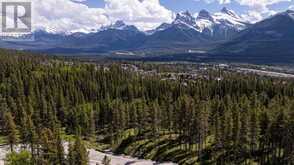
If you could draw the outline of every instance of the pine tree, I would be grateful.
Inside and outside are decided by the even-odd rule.
[[[4,124],[3,121],[4,123],[5,118],[5,114],[8,110],[8,106],[5,98],[2,97],[0,93],[0,134],[1,132],[2,134],[1,130],[2,131],[6,128],[3,128]]]
[[[57,151],[55,138],[53,133],[50,129],[46,128],[43,131],[42,129],[41,137],[41,141],[40,139],[41,144],[42,156],[41,160],[48,163],[56,163],[57,157]]]
[[[68,160],[71,165],[88,165],[89,160],[88,156],[88,152],[81,139],[79,136],[76,136],[76,139],[74,145],[70,145],[69,149],[69,153]]]
[[[243,153],[247,154],[248,150],[248,127],[249,129],[248,124],[248,113],[246,111],[241,113],[240,128],[240,140],[239,140],[241,143],[241,148]]]
[[[7,139],[9,143],[11,152],[15,151],[14,150],[14,145],[17,144],[18,138],[17,134],[18,134],[17,128],[13,118],[10,112],[6,112],[5,116],[5,120],[7,132],[8,134]]]
[[[57,153],[56,152],[57,156],[57,161],[56,161],[58,165],[65,165],[66,161],[65,163],[65,158],[64,147],[63,142],[61,138],[60,131],[58,130],[56,134],[57,134],[56,137],[57,135],[56,139],[56,143]]]
[[[283,111],[281,111],[276,117],[275,121],[272,124],[270,128],[271,140],[273,148],[274,146],[273,161],[275,163],[280,163],[278,162],[277,162],[277,158],[281,158],[282,150],[282,142],[285,135],[285,127],[286,123],[285,120],[285,115]]]
[[[239,143],[240,129],[240,113],[238,107],[237,109],[237,105],[234,105],[234,108],[232,114],[233,121],[232,128],[232,139],[234,143],[234,148],[236,148],[237,147]]]
[[[259,135],[259,142],[260,142],[259,146],[259,150],[263,153],[266,151],[266,145],[268,145],[269,141],[269,128],[270,122],[269,117],[267,113],[268,112],[263,112],[260,114],[259,123],[260,130]],[[265,160],[265,155],[263,154],[261,158],[261,164],[264,164]]]
[[[258,129],[257,116],[256,111],[258,111],[254,109],[252,110],[251,110],[250,114],[249,125],[249,129],[250,145],[250,149],[251,153],[255,151],[257,143],[258,137]]]
[[[152,128],[152,134],[155,139],[157,139],[158,131],[160,121],[159,116],[159,107],[158,103],[153,103],[151,108],[151,112]]]

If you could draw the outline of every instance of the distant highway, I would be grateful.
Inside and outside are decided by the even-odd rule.
[[[293,74],[289,74],[277,72],[267,71],[255,69],[243,68],[237,68],[237,70],[239,70],[245,72],[255,73],[262,76],[278,77],[283,78],[294,78],[294,75]]]

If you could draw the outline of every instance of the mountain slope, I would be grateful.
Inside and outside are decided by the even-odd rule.
[[[137,47],[143,43],[146,37],[144,33],[138,30],[135,26],[131,25],[127,25],[122,22],[123,21],[119,21],[114,24],[103,28],[96,32],[87,34],[85,33],[74,33],[69,35],[63,34],[56,34],[50,33],[43,31],[38,31],[34,32],[35,41],[31,42],[23,41],[25,42],[5,42],[3,41],[0,43],[2,47],[7,48],[12,48],[28,50],[39,51],[51,53],[91,53],[106,52],[114,50],[119,50],[123,49],[125,50],[129,49],[133,49]]]
[[[111,25],[102,27],[102,28],[91,33],[84,33],[80,32],[71,34],[55,34],[43,31],[38,31],[34,32],[35,37],[35,41],[31,42],[0,42],[1,47],[6,48],[11,48],[28,50],[41,51],[51,53],[94,53],[118,51],[124,50],[129,51],[139,51],[144,50],[151,51],[155,49],[158,51],[169,49],[177,49],[185,52],[191,49],[206,50],[223,41],[229,39],[242,29],[247,27],[247,24],[237,15],[232,11],[225,8],[219,13],[211,14],[205,10],[202,10],[196,19],[189,11],[183,12],[177,14],[175,19],[171,24],[164,23],[155,29],[147,32],[142,32],[132,25],[127,25],[122,21],[118,21]]]
[[[147,42],[164,42],[168,41],[173,42],[192,42],[197,40],[200,38],[201,34],[198,30],[198,28],[196,24],[196,20],[187,10],[186,12],[178,13],[175,19],[170,25],[164,24],[163,24],[157,28],[157,31],[151,35],[148,39],[149,41]]]
[[[294,11],[288,11],[278,14],[272,17],[258,23],[247,29],[243,31],[237,36],[232,40],[220,46],[212,52],[215,54],[230,57],[238,56],[240,58],[262,59],[267,60],[267,59],[280,61],[281,60],[290,59],[294,58],[294,49],[293,45],[294,41]]]
[[[197,18],[196,22],[198,27],[200,27],[200,31],[204,34],[208,36],[210,36],[214,38],[214,40],[226,40],[230,39],[239,32],[245,29],[249,26],[250,26],[250,23],[246,21],[235,13],[235,12],[224,7],[221,11],[216,13],[212,14],[205,10],[201,10],[198,15]]]
[[[144,42],[145,38],[145,34],[137,29],[135,26],[129,25],[124,24],[121,20],[115,23],[115,24],[103,29],[96,33],[92,33],[76,40],[75,45],[78,46],[81,44],[86,43],[86,48],[90,48],[94,51],[107,51],[125,49],[133,49],[140,45],[140,44]]]
[[[170,24],[163,24],[156,29],[153,33],[152,35],[148,35],[146,41],[142,46],[142,48],[146,49],[147,48],[176,48],[174,47],[183,48],[190,47],[190,48],[194,47],[198,47],[211,41],[210,37],[207,37],[202,34],[196,22],[196,18],[193,17],[192,14],[187,11],[185,12],[178,13],[174,21]]]

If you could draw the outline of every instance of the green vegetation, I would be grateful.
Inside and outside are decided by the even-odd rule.
[[[77,136],[75,143],[69,145],[69,155],[68,153],[69,164],[83,165],[87,165],[88,163],[88,154],[86,149],[84,145],[83,144],[82,140],[78,137]]]
[[[13,152],[7,155],[7,158],[5,163],[8,165],[33,165],[32,157],[31,154],[27,151],[22,151],[19,153]]]
[[[121,69],[120,65],[112,65],[109,69],[79,62],[69,63],[44,57],[38,57],[19,55],[0,55],[0,121],[6,124],[1,124],[1,135],[7,137],[7,144],[10,144],[12,152],[15,144],[29,145],[32,162],[36,164],[72,164],[83,165],[88,163],[88,153],[85,146],[89,146],[100,149],[111,148],[117,153],[123,153],[143,158],[161,161],[171,161],[181,164],[291,164],[294,160],[294,80],[288,79],[268,78],[229,72],[222,72],[223,78],[220,82],[214,78],[220,73],[210,72],[206,73],[208,78],[201,78],[184,83],[180,80],[168,81],[162,81],[159,75],[142,75]],[[69,153],[66,158],[63,144],[64,140],[69,141]],[[109,163],[106,158],[104,164]]]
[[[2,145],[7,144],[7,140],[6,136],[0,136],[0,145]]]

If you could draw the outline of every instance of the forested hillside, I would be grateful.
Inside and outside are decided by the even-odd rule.
[[[10,145],[13,152],[19,144],[28,148],[27,158],[28,164],[84,165],[88,163],[86,148],[86,143],[95,146],[105,146],[116,152],[159,161],[171,161],[182,164],[293,164],[294,160],[294,80],[290,79],[267,78],[228,72],[222,72],[223,80],[213,79],[217,73],[209,72],[206,79],[202,78],[184,83],[180,80],[170,81],[163,81],[159,75],[142,75],[122,69],[119,64],[114,64],[107,68],[100,65],[86,64],[79,62],[68,62],[53,58],[29,56],[13,52],[2,52],[0,56],[0,95],[1,143]],[[76,135],[70,143],[69,155],[65,156],[63,145],[69,135]],[[16,161],[13,157],[19,157],[20,153],[12,153],[9,158],[10,162]]]

